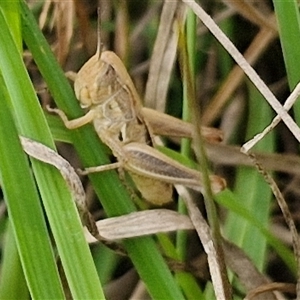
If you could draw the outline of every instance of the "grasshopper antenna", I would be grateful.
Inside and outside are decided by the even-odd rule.
[[[101,46],[102,46],[101,43],[101,10],[99,6],[97,9],[97,39],[98,39],[97,42],[97,49],[96,54],[98,57],[99,60],[101,56],[101,49],[102,51]]]

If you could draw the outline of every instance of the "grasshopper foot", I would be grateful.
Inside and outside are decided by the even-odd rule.
[[[91,173],[96,173],[110,170],[117,169],[122,167],[122,163],[118,162],[114,163],[109,164],[94,167],[90,167],[83,169],[85,170],[79,169],[77,169],[77,173],[80,175],[87,175]]]
[[[57,114],[63,121],[66,120],[68,120],[67,117],[63,111],[57,108],[52,108],[48,105],[46,105],[46,108],[48,112]]]

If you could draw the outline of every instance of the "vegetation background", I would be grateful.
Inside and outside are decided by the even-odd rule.
[[[205,253],[195,232],[178,232],[174,234],[132,238],[122,242],[130,257],[122,257],[100,244],[88,246],[71,195],[58,171],[43,163],[33,160],[29,163],[19,143],[18,133],[55,148],[54,139],[60,152],[75,167],[108,163],[110,156],[108,149],[102,145],[91,126],[70,132],[66,130],[58,118],[42,110],[48,104],[59,107],[73,119],[83,113],[65,76],[65,71],[77,71],[96,52],[97,38],[97,6],[101,9],[101,42],[104,48],[114,51],[121,58],[131,75],[145,106],[188,120],[193,119],[195,110],[202,125],[221,128],[224,138],[222,144],[206,143],[206,151],[210,164],[210,170],[226,178],[228,188],[215,197],[222,235],[245,252],[250,259],[246,260],[242,253],[234,252],[236,269],[225,259],[230,268],[229,277],[235,299],[243,298],[262,284],[262,289],[282,289],[286,298],[295,297],[295,284],[299,278],[299,253],[292,241],[295,236],[290,230],[292,222],[299,227],[299,175],[300,165],[298,141],[282,122],[259,142],[254,149],[258,159],[276,181],[291,211],[291,218],[285,220],[269,185],[248,158],[239,151],[240,146],[265,128],[276,114],[250,81],[235,64],[230,56],[189,8],[188,1],[146,1],[126,0],[102,1],[0,1],[0,99],[1,103],[0,118],[0,169],[3,198],[0,203],[1,262],[0,299],[100,299],[105,297],[109,299],[211,299],[215,296]],[[300,75],[298,46],[300,34],[298,1],[197,1],[233,42],[276,96],[283,103],[299,81]],[[126,214],[138,210],[116,172],[112,171],[83,178],[90,210],[97,219]],[[189,141],[165,138],[166,146],[194,160]],[[188,97],[190,85],[195,86],[197,106],[191,110]],[[185,209],[180,199],[166,207],[184,213]],[[296,122],[300,122],[299,103],[295,102],[291,114]],[[182,74],[182,63],[188,65],[190,83]],[[180,52],[186,47],[189,59],[180,61]],[[197,194],[199,207],[205,216],[205,207]],[[178,43],[178,29],[181,25],[184,33]],[[268,293],[269,299],[277,299],[273,293]]]

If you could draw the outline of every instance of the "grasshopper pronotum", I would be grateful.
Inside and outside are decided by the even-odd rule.
[[[114,52],[108,51],[101,52],[99,44],[97,53],[85,63],[76,76],[74,84],[75,93],[83,108],[89,110],[85,115],[77,119],[69,120],[63,112],[57,109],[49,109],[61,117],[67,128],[72,129],[80,127],[92,121],[96,131],[100,138],[112,151],[118,162],[110,165],[88,168],[85,173],[101,171],[116,168],[122,168],[129,172],[137,188],[146,200],[156,205],[162,205],[172,200],[172,184],[181,184],[199,191],[203,191],[201,173],[184,166],[155,149],[152,130],[145,115],[156,113],[148,110],[143,110],[139,96],[131,79],[121,60]],[[210,176],[212,189],[214,193],[221,191],[226,185],[223,179],[215,175]]]

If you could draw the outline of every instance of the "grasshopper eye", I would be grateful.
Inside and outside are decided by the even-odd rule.
[[[78,91],[78,94],[76,91],[76,96],[80,102],[81,107],[84,108],[89,107],[92,103],[92,102],[88,88],[84,87]]]

